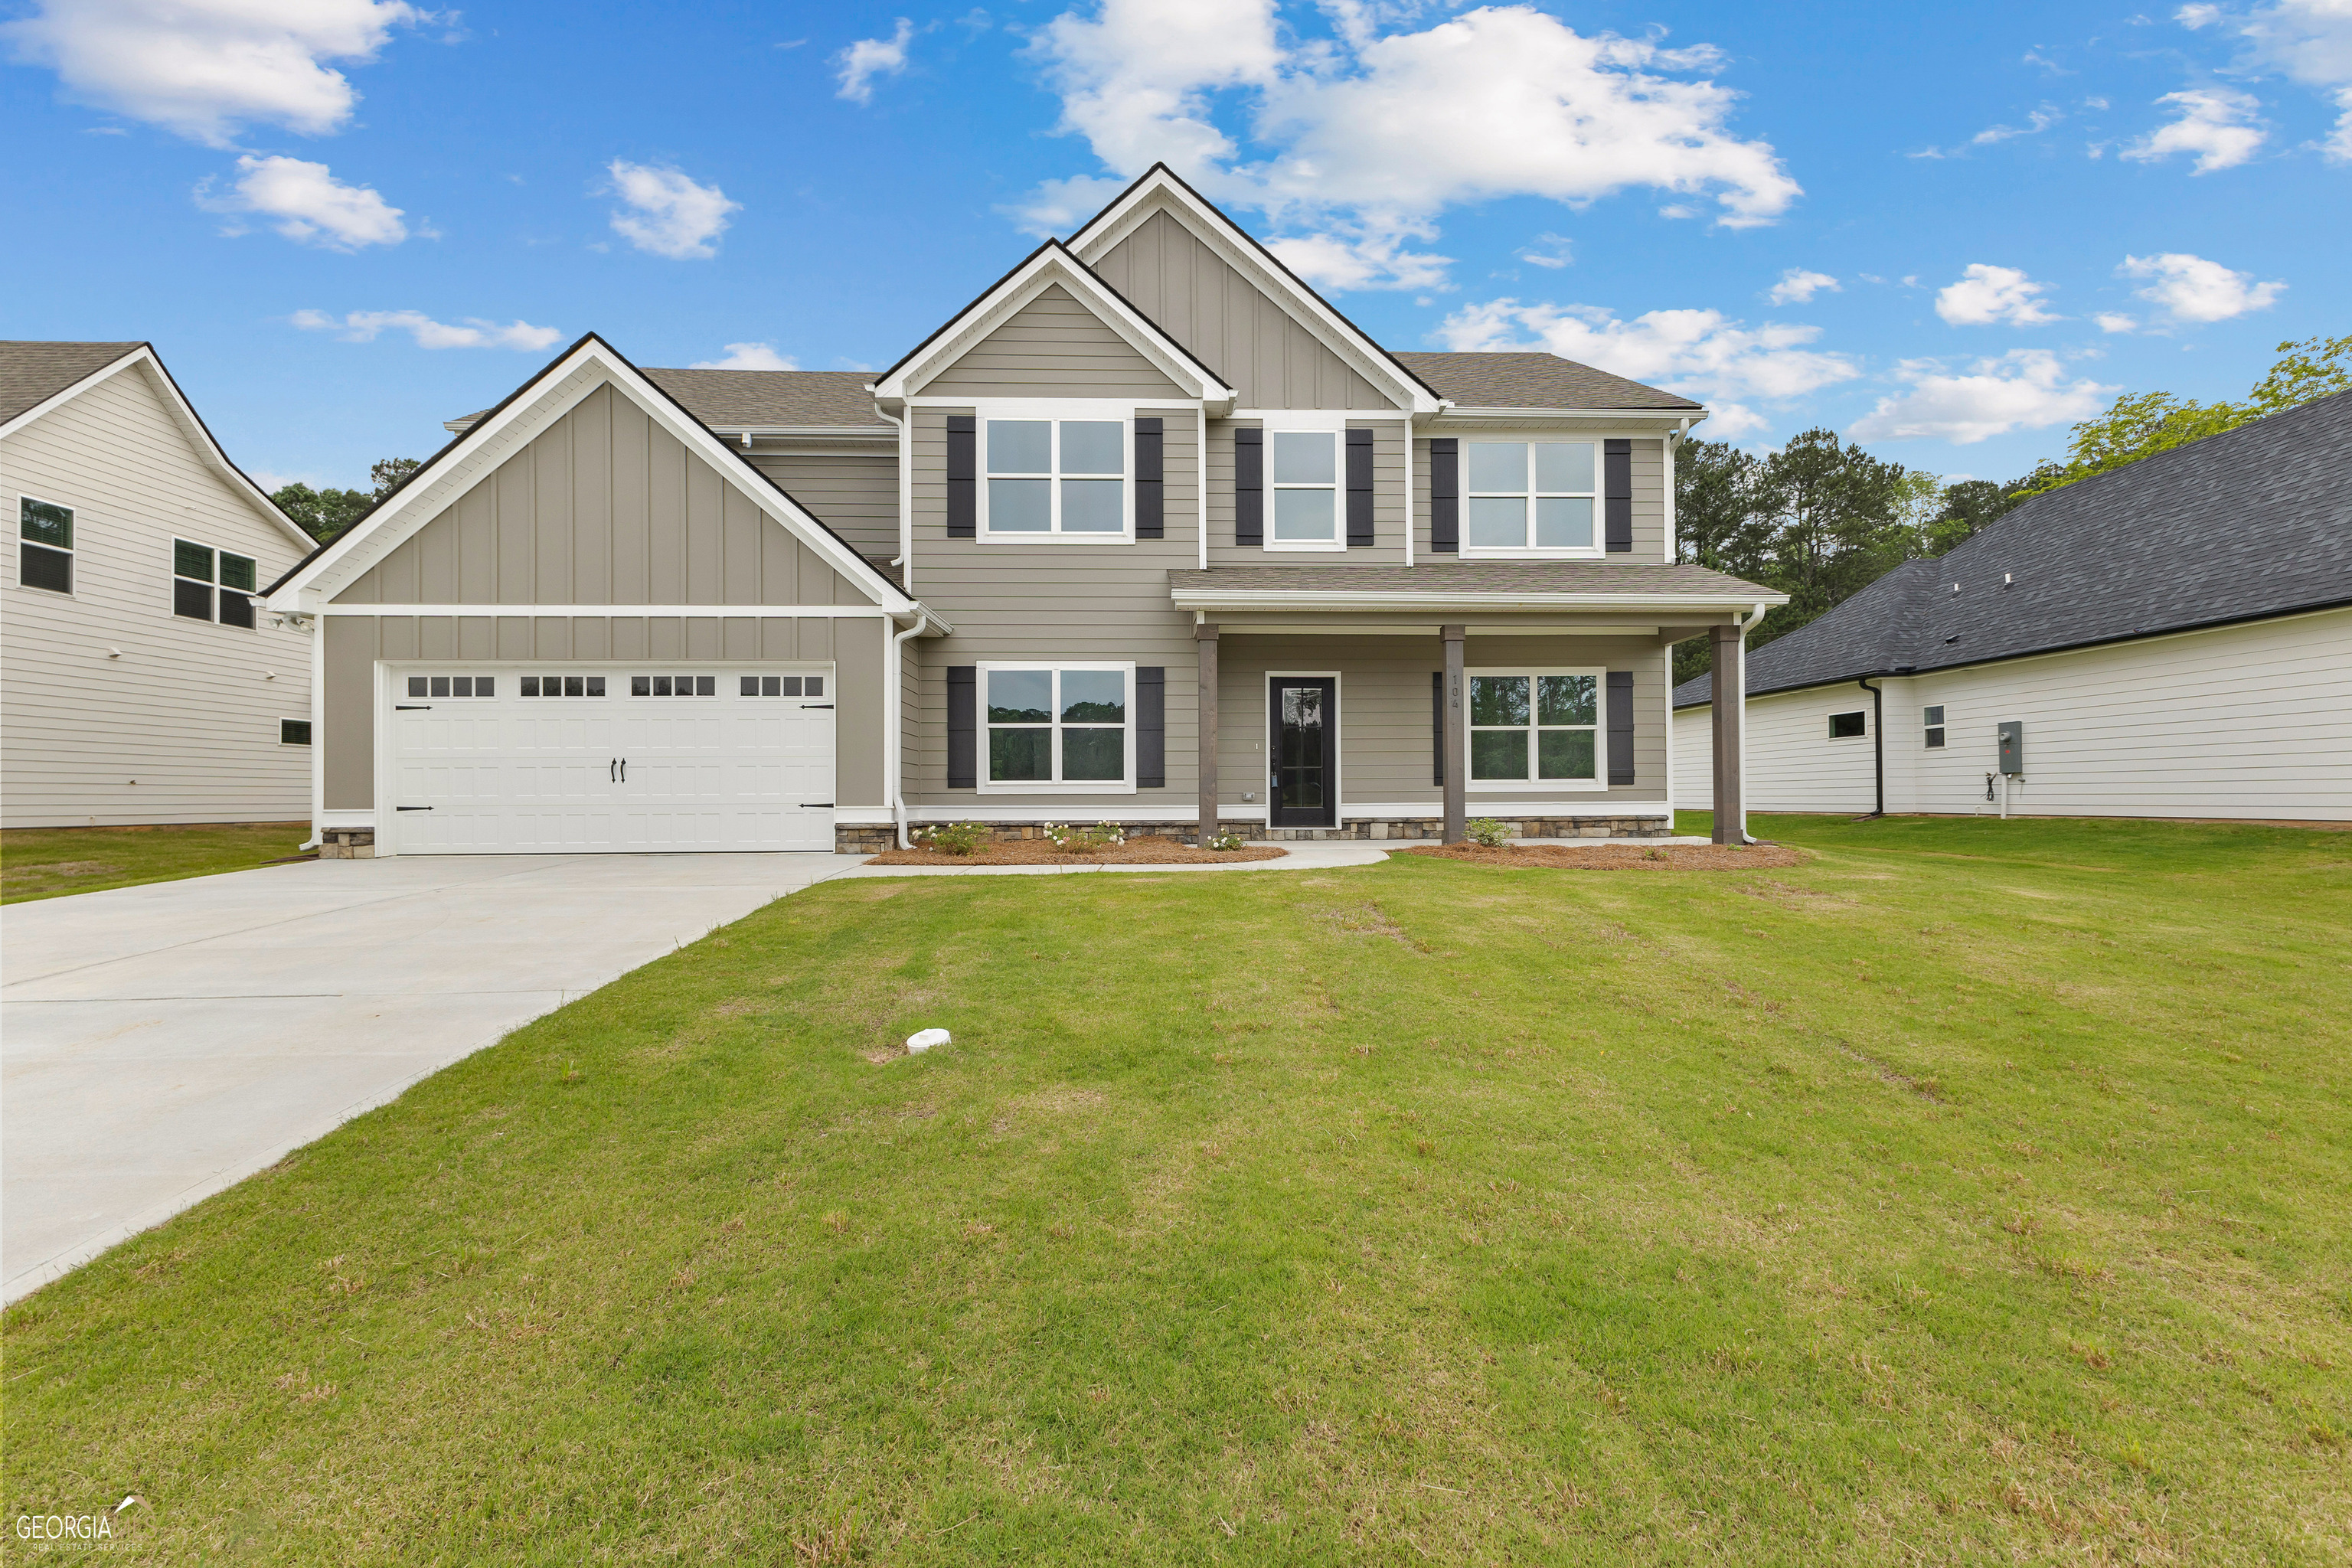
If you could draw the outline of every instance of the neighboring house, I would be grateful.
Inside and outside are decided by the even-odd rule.
[[[256,613],[254,595],[303,556],[311,542],[222,451],[147,342],[0,342],[0,497],[14,530],[0,574],[0,825],[5,827],[303,820],[313,800],[310,638]]]
[[[2352,394],[2342,393],[2033,498],[1943,558],[1911,562],[1816,620],[1751,652],[1747,668],[1748,809],[1970,814],[2008,811],[2042,816],[2352,820]],[[1675,692],[1676,802],[1688,808],[1709,805],[1711,679],[1700,677]]]
[[[1466,815],[1506,818],[1526,833],[1661,835],[1670,830],[1669,646],[1699,634],[1738,647],[1743,624],[1781,595],[1675,560],[1673,448],[1706,410],[1689,401],[1545,354],[1391,353],[1370,340],[1167,170],[1155,168],[1066,242],[1049,241],[883,374],[641,370],[591,334],[494,408],[450,423],[457,437],[359,523],[271,587],[268,602],[319,637],[320,828],[333,847],[371,853],[880,847],[914,825],[976,819],[1008,834],[1103,818],[1149,829],[1391,837],[1458,837]]]

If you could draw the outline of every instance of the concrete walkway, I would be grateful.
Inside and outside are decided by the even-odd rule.
[[[860,864],[835,855],[726,855],[434,858],[310,862],[9,905],[0,914],[0,1297],[12,1301],[88,1258],[247,1176],[533,1018],[768,902]]]

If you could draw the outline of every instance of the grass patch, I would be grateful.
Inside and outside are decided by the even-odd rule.
[[[310,831],[308,822],[5,830],[0,833],[0,904],[246,869],[296,855]]]
[[[7,1510],[79,1514],[135,1493],[117,1543],[173,1560],[887,1563],[2342,1562],[2352,1510],[2352,1120],[2345,1100],[2352,841],[2327,834],[2093,824],[1772,821],[1814,858],[1766,874],[1519,872],[1413,856],[1335,872],[836,881],[780,902],[530,1026],[264,1173],[38,1293],[5,1316]],[[888,1047],[921,1025],[951,1027],[954,1047],[911,1058]]]

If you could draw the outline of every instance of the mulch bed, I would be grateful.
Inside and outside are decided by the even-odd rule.
[[[1445,858],[1506,868],[1621,870],[1755,870],[1797,867],[1806,862],[1804,852],[1782,845],[1720,846],[1641,845],[1638,841],[1584,845],[1535,845],[1486,847],[1469,843],[1420,846],[1391,852]]]
[[[1285,848],[1258,845],[1229,852],[1205,851],[1171,838],[1150,837],[1129,839],[1126,844],[1087,851],[1063,851],[1043,839],[985,844],[968,856],[954,856],[929,849],[891,850],[876,855],[867,864],[886,866],[968,866],[1060,864],[1201,864],[1268,860],[1286,856]]]

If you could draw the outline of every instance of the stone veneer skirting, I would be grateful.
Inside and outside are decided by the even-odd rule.
[[[1219,828],[1254,841],[1330,840],[1440,840],[1443,837],[1443,816],[1349,820],[1336,827],[1269,828],[1260,819],[1225,819]],[[1498,817],[1519,838],[1666,837],[1674,833],[1668,819],[1658,817],[1579,816],[1575,816]],[[835,852],[848,854],[879,853],[897,847],[893,826],[837,826]],[[1192,844],[1198,836],[1192,825],[1163,823],[1119,823],[1129,837],[1160,836]],[[1043,824],[989,824],[995,842],[1015,842],[1045,838]]]
[[[375,836],[373,827],[339,827],[324,829],[320,834],[318,853],[320,858],[373,858]]]

